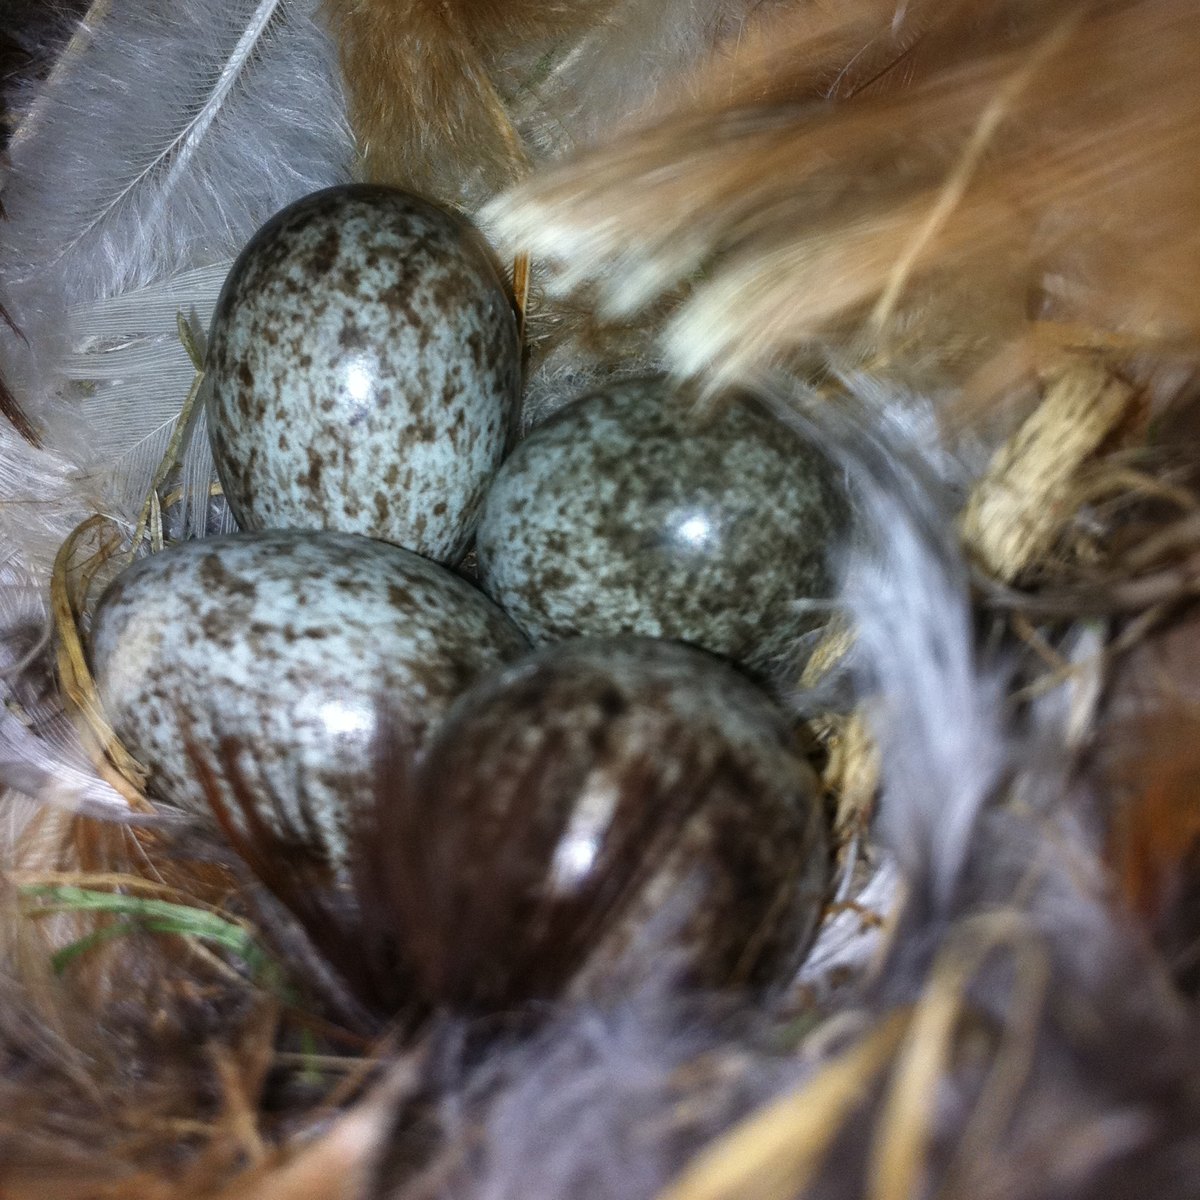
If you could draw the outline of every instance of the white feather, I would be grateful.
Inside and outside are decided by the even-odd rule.
[[[205,325],[230,260],[265,218],[298,196],[347,178],[353,152],[330,39],[314,18],[316,0],[193,0],[177,5],[117,0],[72,47],[12,145],[10,179],[3,195],[9,219],[0,230],[0,276],[3,302],[29,343],[0,330],[0,371],[26,411],[82,474],[98,475],[97,488],[113,515],[134,519],[194,375],[176,333],[176,312],[192,313]]]
[[[0,324],[0,375],[53,450],[33,451],[7,429],[0,430],[0,560],[29,579],[37,622],[46,620],[45,591],[56,549],[78,520],[100,511],[129,525],[136,519],[195,375],[177,331],[178,313],[203,330],[232,259],[264,219],[300,195],[348,179],[353,155],[332,40],[317,20],[318,0],[101,0],[30,107],[13,143],[3,198],[8,220],[0,224],[0,300],[24,336]],[[30,728],[14,718],[0,722],[0,783],[73,803],[111,803],[115,794],[95,776],[62,714]],[[213,470],[201,419],[179,475],[187,498],[205,497]],[[15,614],[0,611],[0,641],[14,630]],[[190,533],[201,528],[206,506],[193,504]]]
[[[798,1076],[797,1064],[764,1052],[760,1041],[746,1035],[746,1021],[735,1031],[721,1026],[720,1013],[681,1004],[647,984],[617,1004],[566,1009],[535,1039],[494,1050],[482,1070],[475,1072],[461,1093],[450,1092],[438,1115],[448,1135],[471,1149],[452,1185],[437,1193],[479,1200],[519,1200],[524,1197],[591,1197],[595,1200],[652,1200],[706,1140]]]
[[[74,347],[59,360],[62,379],[79,382],[87,391],[74,402],[72,411],[89,429],[87,445],[78,447],[76,463],[90,477],[107,510],[132,523],[145,499],[148,485],[165,451],[196,373],[177,332],[177,315],[183,314],[196,334],[207,328],[230,262],[226,259],[108,299],[75,305],[67,312]],[[198,415],[184,467],[184,494],[189,534],[203,529],[204,499],[214,470],[202,413]]]
[[[44,592],[30,572],[17,561],[10,549],[8,559],[0,563],[0,628],[7,634],[0,643],[0,682],[3,686],[3,703],[0,707],[0,782],[22,793],[78,811],[128,813],[128,805],[114,789],[98,778],[69,719],[63,714],[54,695],[38,685],[21,682],[29,665],[36,667],[31,679],[37,679],[36,666],[48,647],[49,635]],[[17,803],[5,798],[4,805]]]
[[[963,870],[980,813],[1010,759],[1004,712],[1004,681],[1000,672],[977,662],[966,566],[957,539],[953,517],[962,469],[939,443],[926,401],[864,375],[842,380],[850,393],[837,406],[801,393],[778,379],[759,379],[759,394],[781,419],[824,447],[845,473],[855,506],[855,532],[845,553],[838,602],[856,632],[851,662],[859,699],[880,752],[882,782],[876,833],[908,882],[930,883],[935,903],[947,904]]]
[[[0,710],[0,778],[11,788],[42,803],[47,803],[95,816],[128,817],[129,804],[115,789],[100,779],[69,724],[61,717],[51,726],[42,728],[35,734],[8,712]],[[8,798],[0,798],[0,804],[9,804]]]
[[[194,0],[172,5],[118,0],[53,84],[28,135],[14,139],[3,249],[5,289],[23,297],[30,291],[72,302],[109,296],[233,255],[265,218],[295,197],[346,177],[351,149],[331,44],[314,19],[314,0]]]
[[[9,571],[19,571],[23,580],[37,592],[43,589],[56,553],[66,532],[91,512],[90,497],[78,481],[72,479],[73,466],[66,455],[46,450],[38,451],[29,446],[8,423],[0,419],[0,565],[0,579],[7,579]]]

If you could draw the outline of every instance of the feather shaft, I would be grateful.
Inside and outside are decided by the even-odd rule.
[[[261,0],[226,61],[221,66],[217,82],[196,113],[146,164],[81,227],[73,239],[60,249],[59,257],[65,256],[117,211],[140,188],[166,168],[164,181],[152,201],[146,218],[152,223],[158,223],[178,183],[188,170],[207,133],[224,108],[231,92],[250,63],[270,21],[278,10],[280,0]]]

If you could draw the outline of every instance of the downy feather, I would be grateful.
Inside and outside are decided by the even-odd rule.
[[[849,660],[853,686],[881,755],[881,792],[874,836],[895,861],[908,886],[926,888],[933,903],[945,907],[952,901],[983,806],[994,794],[1011,757],[1004,710],[1005,676],[996,665],[982,663],[977,655],[967,566],[954,533],[955,492],[961,467],[943,449],[923,407],[902,392],[884,388],[873,378],[850,376],[844,381],[849,393],[836,408],[777,384],[762,393],[781,419],[824,447],[843,472],[854,504],[856,536],[844,550],[838,603],[855,633]]]
[[[607,136],[615,126],[644,107],[679,74],[709,60],[722,41],[739,35],[750,13],[764,6],[751,0],[558,0],[550,4],[477,0],[325,0],[339,39],[352,116],[368,178],[422,190],[445,202],[472,209],[524,176],[533,163],[556,157]]]
[[[857,635],[856,656],[869,676],[867,715],[884,762],[878,834],[911,876],[929,876],[935,897],[945,902],[962,872],[980,810],[996,787],[1007,758],[1001,713],[1004,694],[1001,677],[977,665],[966,569],[955,548],[940,539],[933,541],[913,520],[905,498],[861,482],[857,489],[862,512],[886,552],[853,559],[847,575],[844,596]]]
[[[11,555],[0,566],[0,685],[5,699],[0,709],[0,785],[76,811],[127,813],[128,805],[111,787],[98,778],[70,722],[61,711],[48,669],[49,630],[45,619],[43,591],[33,574]],[[16,810],[16,800],[2,799],[0,811]],[[0,849],[14,843],[0,830]],[[26,476],[26,487],[49,482]]]
[[[614,131],[648,108],[689,73],[719,61],[724,44],[738,39],[759,9],[777,7],[748,0],[613,0],[594,6],[593,22],[570,41],[559,36],[548,59],[539,65],[504,64],[503,88],[535,161],[542,161],[610,139]]]
[[[329,42],[304,0],[198,0],[171,6],[116,0],[40,99],[37,122],[12,142],[3,261],[6,290],[26,296],[36,283],[43,294],[69,303],[107,297],[237,253],[248,234],[284,203],[346,175],[346,135]]]
[[[522,175],[526,157],[490,71],[489,57],[497,42],[511,47],[514,34],[525,32],[534,6],[517,3],[508,13],[502,5],[466,0],[444,3],[431,0],[327,0],[328,12],[338,36],[351,113],[368,179],[408,187],[446,202],[468,207]],[[559,6],[550,5],[548,15],[558,15]]]

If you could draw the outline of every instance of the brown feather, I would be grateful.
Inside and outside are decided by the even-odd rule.
[[[1194,354],[1200,343],[1200,296],[1192,285],[1200,265],[1200,94],[1192,67],[1200,52],[1200,29],[1188,0],[1143,0],[1097,3],[915,5],[902,30],[892,30],[893,4],[804,7],[763,39],[752,40],[686,104],[645,129],[519,186],[488,212],[510,245],[556,261],[560,289],[596,283],[605,311],[625,317],[677,286],[694,287],[667,331],[667,348],[676,369],[736,378],[814,350],[840,360],[903,357],[966,378],[1051,318],[1120,336],[1138,349]]]
[[[368,180],[412,187],[445,200],[466,202],[477,188],[494,189],[518,178],[524,158],[484,63],[462,22],[464,6],[401,0],[330,0],[329,8],[339,37],[344,74],[350,95],[350,109]],[[468,177],[463,178],[464,164],[470,164]]]

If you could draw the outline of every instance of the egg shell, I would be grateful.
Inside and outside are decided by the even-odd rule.
[[[821,622],[818,614],[798,610],[797,601],[830,594],[829,551],[845,525],[846,503],[820,453],[766,412],[738,399],[707,418],[658,378],[622,383],[577,400],[536,429],[501,468],[485,503],[477,537],[480,583],[537,644],[578,635],[641,634],[685,640],[761,669],[793,648],[798,637]]]
[[[801,961],[821,908],[828,867],[827,839],[816,776],[796,752],[788,721],[762,690],[728,664],[692,647],[646,639],[578,640],[549,647],[480,682],[457,701],[424,756],[417,795],[397,840],[403,858],[402,944],[429,1001],[485,1012],[519,1002],[635,984],[640,974],[676,970],[693,987],[762,986],[790,979]]]
[[[381,719],[415,750],[455,697],[486,672],[524,653],[528,644],[502,612],[471,586],[447,570],[402,549],[352,534],[271,532],[189,542],[135,563],[113,581],[98,604],[92,627],[92,665],[105,713],[124,745],[149,769],[151,794],[194,813],[208,813],[208,800],[196,765],[197,752],[221,775],[221,739],[232,739],[240,756],[239,765],[255,792],[255,805],[277,835],[338,866],[345,857],[349,826],[372,797],[374,745]]]
[[[214,312],[207,356],[205,401],[214,456],[226,495],[241,528],[329,528],[375,536],[450,564],[462,559],[485,491],[514,436],[520,385],[519,348],[514,310],[500,269],[481,235],[466,219],[397,189],[353,184],[316,193],[280,212],[255,235],[233,266]]]

